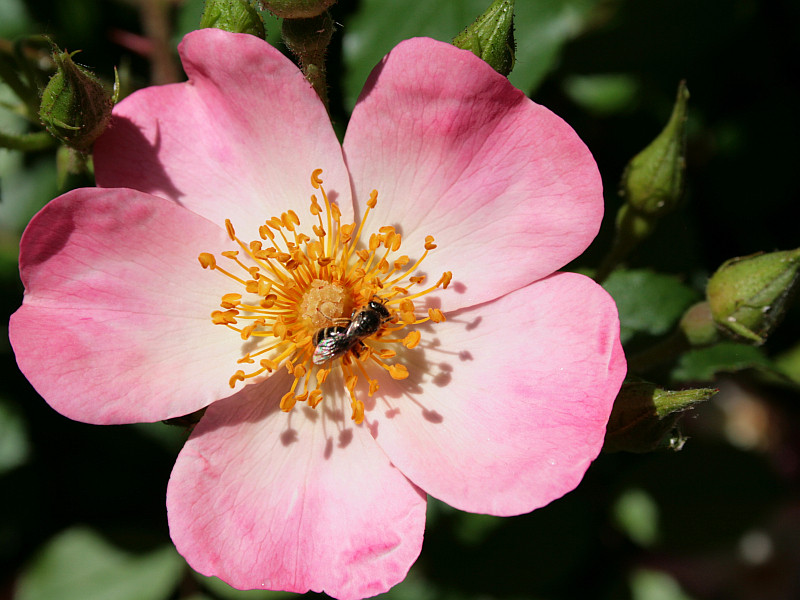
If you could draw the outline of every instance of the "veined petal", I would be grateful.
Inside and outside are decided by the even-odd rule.
[[[426,497],[391,464],[363,426],[354,426],[329,398],[316,410],[297,405],[289,415],[278,410],[279,399],[290,383],[284,372],[209,407],[177,459],[168,487],[167,502],[171,535],[180,553],[201,573],[217,576],[237,588],[325,592],[340,600],[362,598],[380,593],[402,580],[420,552],[425,518]]]
[[[233,34],[215,29],[203,29],[187,34],[179,48],[189,82],[143,89],[122,101],[114,110],[111,127],[96,143],[94,157],[98,185],[104,187],[129,187],[176,201],[221,226],[228,217],[246,239],[257,239],[257,229],[263,220],[289,209],[307,209],[310,172],[323,168],[326,187],[333,199],[339,203],[345,220],[353,218],[350,186],[340,147],[323,104],[295,65],[264,41],[247,34]]]
[[[486,304],[459,312],[436,326],[432,341],[403,357],[413,377],[399,383],[383,377],[375,407],[364,419],[393,463],[412,481],[433,496],[461,510],[505,516],[529,512],[574,489],[601,448],[610,411],[627,368],[619,340],[619,324],[614,303],[604,290],[587,278],[573,273],[559,273]]]
[[[26,289],[22,307],[10,318],[10,337],[20,369],[48,403],[64,415],[80,421],[104,424],[159,420],[190,413],[232,393],[227,385],[232,365],[219,357],[240,355],[242,341],[225,328],[211,326],[209,314],[219,302],[223,277],[205,276],[198,260],[199,249],[215,250],[230,245],[224,229],[171,202],[131,190],[77,189],[52,201],[34,217],[22,238],[20,258],[21,277]]]
[[[377,188],[381,198],[369,222],[394,225],[404,237],[404,246],[420,248],[425,235],[434,235],[438,247],[424,264],[434,278],[444,271],[452,271],[455,285],[444,306],[448,310],[473,305],[502,295],[552,273],[583,252],[598,231],[603,212],[602,184],[595,162],[585,145],[565,122],[545,108],[534,103],[474,54],[431,39],[414,39],[400,43],[371,74],[351,118],[343,146],[352,178],[357,210],[371,189]]]

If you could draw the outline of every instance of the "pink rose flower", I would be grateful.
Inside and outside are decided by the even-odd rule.
[[[94,148],[98,188],[74,190],[52,201],[32,220],[21,241],[20,268],[26,290],[23,305],[11,318],[10,335],[20,368],[52,408],[75,420],[99,424],[163,420],[208,408],[177,459],[166,494],[170,531],[178,550],[196,570],[238,587],[323,592],[344,600],[376,595],[402,580],[422,549],[427,493],[461,510],[508,516],[532,511],[574,489],[601,448],[608,416],[626,370],[614,302],[586,276],[555,271],[582,253],[597,233],[603,212],[602,183],[592,156],[571,128],[546,109],[535,104],[473,54],[427,38],[402,42],[377,66],[365,86],[340,146],[323,106],[298,70],[274,48],[254,37],[207,29],[188,34],[179,48],[189,82],[140,90],[115,107],[112,125]],[[351,331],[354,318],[365,310],[378,319],[371,329]]]

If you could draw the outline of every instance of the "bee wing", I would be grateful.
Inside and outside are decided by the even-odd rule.
[[[312,358],[313,363],[319,365],[342,354],[347,350],[349,346],[346,335],[342,332],[335,332],[319,341],[315,348]]]

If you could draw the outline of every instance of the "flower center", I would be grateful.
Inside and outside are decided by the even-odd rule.
[[[367,244],[360,243],[364,222],[377,201],[377,191],[372,191],[361,223],[342,224],[338,206],[330,202],[323,188],[320,168],[311,174],[311,186],[320,192],[324,208],[313,194],[309,211],[316,222],[312,227],[314,238],[298,231],[300,219],[293,210],[267,220],[259,229],[260,239],[246,243],[238,238],[230,221],[225,221],[229,237],[240,249],[220,253],[233,265],[230,271],[218,265],[214,255],[203,252],[198,257],[202,267],[216,270],[236,283],[236,291],[222,295],[220,309],[211,313],[212,322],[236,332],[253,347],[236,361],[243,366],[230,377],[229,386],[285,368],[294,381],[281,399],[280,408],[287,413],[300,401],[315,409],[326,395],[326,381],[332,369],[341,368],[352,411],[352,418],[357,424],[364,420],[364,403],[355,394],[359,376],[369,383],[369,397],[378,390],[378,381],[370,376],[370,369],[383,368],[393,379],[402,380],[410,374],[405,366],[396,361],[398,344],[410,349],[420,343],[420,330],[402,331],[424,322],[441,322],[446,319],[439,308],[418,316],[415,300],[440,287],[447,288],[453,274],[445,272],[434,285],[417,291],[411,289],[424,283],[425,275],[412,275],[435,246],[433,236],[426,236],[423,255],[411,265],[408,255],[398,255],[402,237],[390,226],[382,227],[370,236]]]

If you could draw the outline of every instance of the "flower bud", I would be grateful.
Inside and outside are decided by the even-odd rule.
[[[719,337],[718,331],[712,316],[710,307],[708,302],[703,301],[695,304],[688,309],[682,317],[679,326],[681,330],[691,346],[706,346],[717,342]]]
[[[643,150],[629,162],[622,176],[620,193],[628,204],[636,211],[646,215],[661,216],[674,209],[681,198],[684,184],[687,106],[689,95],[685,82],[681,82],[671,117],[663,131]]]
[[[313,17],[321,14],[334,4],[336,0],[262,0],[261,4],[268,10],[278,17],[292,19]]]
[[[54,49],[53,57],[57,70],[43,91],[40,106],[39,115],[46,129],[55,137],[67,145],[83,153],[89,153],[94,142],[105,129],[109,122],[114,102],[111,94],[103,86],[95,75],[87,69],[76,64],[71,58],[78,52],[67,53]]]
[[[206,0],[200,23],[200,28],[215,28],[234,33],[247,33],[265,39],[266,33],[262,17],[249,0]]]
[[[453,44],[457,47],[471,51],[477,56],[485,61],[499,73],[506,76],[511,72],[515,61],[515,46],[513,19],[514,0],[494,0],[487,10],[461,33],[453,39]]]
[[[680,449],[683,439],[677,431],[676,426],[682,412],[712,397],[718,390],[704,388],[675,391],[664,390],[651,383],[645,382],[624,382],[616,400],[608,423],[603,450],[607,452],[625,451],[632,452],[646,452],[661,448]]]
[[[800,248],[790,251],[755,254],[726,261],[714,274],[709,281],[706,292],[707,298],[714,320],[722,331],[736,338],[742,338],[759,345],[763,343],[782,317],[792,292],[797,287],[800,264]]]

